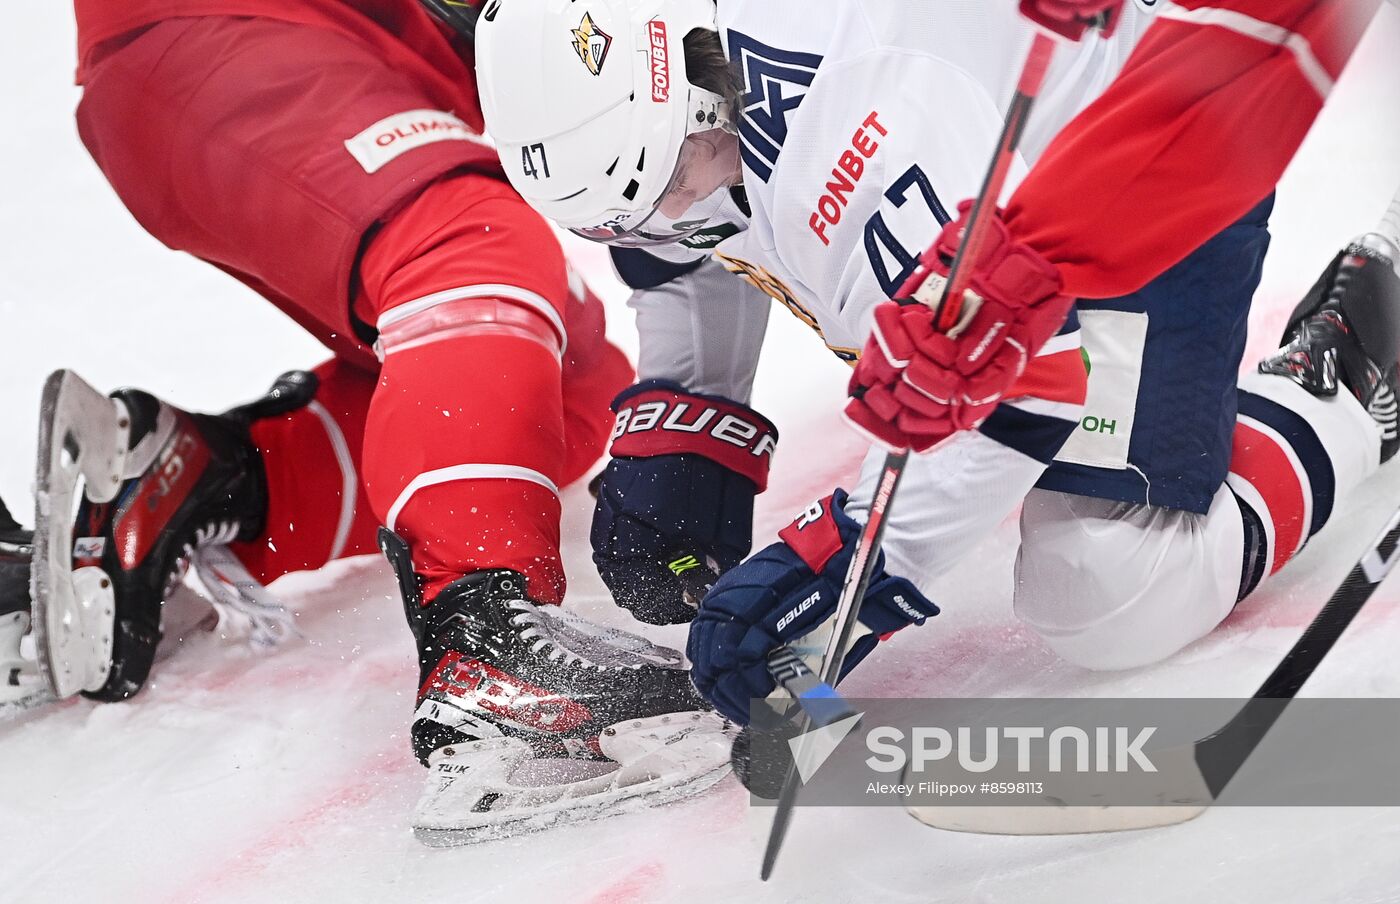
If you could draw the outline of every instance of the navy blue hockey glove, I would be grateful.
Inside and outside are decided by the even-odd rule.
[[[772,649],[810,633],[832,616],[862,526],[843,511],[848,495],[840,488],[808,509],[779,533],[780,539],[722,576],[705,597],[690,630],[687,649],[695,685],[728,719],[747,724],[751,699],[767,697],[776,686],[767,669],[766,659]],[[904,578],[891,576],[884,569],[884,555],[880,552],[859,619],[873,633],[860,639],[844,659],[842,678],[882,640],[908,624],[921,624],[940,610]]]
[[[751,549],[754,496],[766,488],[768,469],[777,438],[776,427],[751,409],[722,397],[692,394],[670,381],[645,381],[623,391],[611,405],[618,414],[611,447],[612,459],[601,476],[591,532],[594,562],[616,602],[650,624],[674,624],[692,620],[699,599],[717,575],[738,564]]]

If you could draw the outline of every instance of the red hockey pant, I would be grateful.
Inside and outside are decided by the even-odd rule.
[[[265,580],[342,556],[373,552],[376,525],[387,524],[408,540],[428,598],[447,583],[473,570],[500,566],[523,572],[533,597],[557,603],[565,590],[559,551],[559,489],[581,476],[603,450],[612,422],[607,402],[633,378],[629,362],[605,340],[602,305],[570,274],[549,227],[501,180],[494,153],[467,131],[441,89],[385,62],[386,32],[360,40],[327,30],[272,20],[205,17],[172,19],[106,46],[86,72],[79,126],[83,140],[133,215],[160,241],[209,261],[259,291],[333,350],[312,406],[253,426],[271,489],[266,535],[238,550],[255,574]]]

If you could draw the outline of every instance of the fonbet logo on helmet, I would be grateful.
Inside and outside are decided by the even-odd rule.
[[[584,238],[619,245],[652,245],[676,242],[702,229],[728,198],[727,186],[710,191],[709,180],[684,179],[715,157],[705,151],[682,154],[688,138],[716,129],[733,130],[726,101],[718,94],[692,84],[686,70],[685,41],[692,34],[708,31],[717,43],[714,0],[588,0],[586,12],[571,0],[535,0],[529,3],[502,3],[493,19],[477,22],[476,68],[484,118],[513,186],[537,211]]]
[[[613,39],[595,24],[590,13],[585,13],[578,27],[572,30],[575,51],[590,73],[596,76],[600,75]]]
[[[648,22],[649,50],[653,102],[662,103],[669,101],[670,76],[668,42],[665,22],[658,19],[654,19]]]

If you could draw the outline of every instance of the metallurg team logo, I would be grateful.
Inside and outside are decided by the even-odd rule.
[[[589,13],[585,13],[579,27],[571,31],[574,37],[574,48],[583,63],[592,74],[599,75],[613,38],[596,26]]]

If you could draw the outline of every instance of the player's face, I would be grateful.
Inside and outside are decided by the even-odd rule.
[[[670,186],[659,202],[658,209],[662,215],[673,220],[681,217],[697,202],[712,195],[721,187],[737,183],[741,177],[738,140],[735,135],[719,128],[690,135],[683,143],[675,175]]]
[[[676,165],[667,187],[656,204],[648,209],[604,211],[597,226],[570,226],[570,231],[586,239],[612,245],[641,247],[670,244],[698,231],[719,211],[729,196],[725,188],[742,181],[738,140],[734,134],[718,128],[693,133],[684,140]]]

